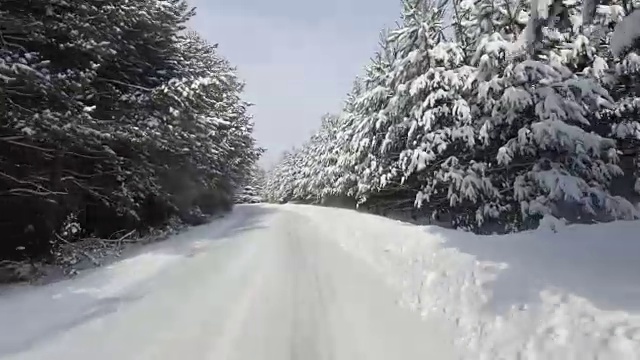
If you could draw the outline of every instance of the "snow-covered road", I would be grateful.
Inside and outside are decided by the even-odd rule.
[[[275,360],[356,359],[455,359],[451,336],[443,324],[421,320],[419,314],[398,306],[399,292],[368,264],[342,249],[340,236],[356,236],[352,233],[332,231],[333,222],[309,207],[253,205],[238,206],[230,216],[187,232],[165,242],[146,247],[127,259],[88,273],[78,278],[38,288],[19,289],[0,296],[0,359],[94,360],[227,359]],[[354,223],[360,236],[377,231]]]
[[[365,360],[388,359],[461,359],[640,360],[640,304],[639,221],[562,227],[555,233],[544,229],[500,236],[483,236],[435,227],[421,227],[347,210],[298,205],[250,205],[236,207],[233,213],[206,226],[197,227],[162,242],[129,250],[126,257],[105,267],[87,271],[73,279],[44,286],[0,287],[0,360],[225,359]]]

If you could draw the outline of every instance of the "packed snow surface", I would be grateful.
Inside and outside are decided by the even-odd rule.
[[[254,360],[313,359],[424,359],[434,355],[439,359],[456,359],[450,337],[442,333],[440,323],[421,321],[416,314],[397,305],[398,294],[365,264],[341,249],[333,235],[332,225],[299,212],[297,207],[251,205],[237,207],[230,216],[182,234],[163,243],[158,243],[108,267],[81,274],[79,278],[37,288],[10,289],[0,297],[0,359],[77,360],[248,359]]]
[[[137,251],[124,260],[106,267],[82,273],[78,278],[45,286],[9,288],[0,293],[0,359],[276,359],[640,359],[640,247],[638,222],[622,222],[600,225],[560,227],[513,235],[484,237],[433,227],[420,227],[352,211],[299,205],[248,205],[237,207],[230,216]]]
[[[322,217],[324,222],[332,224],[335,238],[351,253],[367,262],[401,291],[403,304],[417,311],[426,319],[443,318],[449,326],[461,359],[640,359],[640,227],[640,222],[618,222],[606,224],[559,227],[555,224],[557,232],[542,228],[536,231],[504,236],[482,236],[434,227],[419,227],[370,216],[349,219],[349,213],[339,210],[326,210]],[[319,210],[304,208],[311,215]]]

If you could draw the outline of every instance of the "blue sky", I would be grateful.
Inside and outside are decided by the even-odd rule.
[[[281,152],[304,142],[318,125],[322,115],[327,112],[338,112],[353,81],[376,49],[381,28],[392,26],[400,13],[400,2],[396,0],[331,0],[311,1],[289,0],[188,0],[198,8],[198,15],[191,22],[190,26],[211,42],[218,43],[221,54],[230,60],[238,69],[239,76],[247,83],[245,98],[256,105],[252,109],[256,125],[255,134],[259,144],[269,150],[262,163],[271,164]]]

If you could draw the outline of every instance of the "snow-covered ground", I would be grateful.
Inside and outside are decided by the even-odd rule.
[[[0,359],[234,359],[635,359],[640,358],[640,222],[629,222],[561,228],[558,233],[539,231],[507,236],[484,237],[432,227],[420,227],[352,211],[299,205],[250,205],[237,207],[232,215],[184,233],[162,243],[153,244],[110,266],[82,273],[78,278],[44,286],[10,289],[0,293]]]
[[[157,243],[122,261],[82,274],[76,279],[34,288],[14,289],[0,296],[0,359],[66,360],[189,359],[313,360],[396,359],[456,359],[450,339],[436,322],[422,321],[412,312],[397,306],[398,293],[391,288],[364,263],[351,256],[336,243],[331,224],[325,223],[321,217],[309,217],[288,206],[247,205],[237,207],[230,216],[184,233],[163,243]]]
[[[370,264],[402,292],[402,303],[419,312],[425,318],[444,318],[451,327],[456,347],[465,359],[640,359],[640,222],[618,222],[606,224],[571,226],[558,229],[557,233],[541,230],[505,236],[482,236],[434,227],[419,227],[373,216],[359,216],[343,210],[330,209],[322,212],[323,221],[330,223],[343,248]],[[305,208],[309,216],[318,216],[318,209]]]

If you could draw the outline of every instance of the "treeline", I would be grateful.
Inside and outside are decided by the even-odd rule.
[[[361,77],[356,80],[340,114],[323,117],[320,129],[305,145],[286,154],[270,174],[265,192],[271,202],[299,201],[317,203],[334,199],[350,200],[362,208],[379,213],[409,209],[413,215],[432,219],[439,223],[484,233],[522,230],[536,226],[544,216],[583,222],[638,218],[638,210],[634,206],[640,192],[638,143],[640,139],[639,104],[640,44],[640,11],[633,13],[639,2],[597,1],[479,0],[402,0],[402,17],[397,28],[382,33],[379,49]]]
[[[257,165],[249,172],[243,185],[243,186],[236,191],[235,200],[235,204],[241,204],[260,203],[264,201],[262,195],[264,192],[264,187],[266,180],[266,171]]]
[[[186,23],[195,13],[184,0],[1,0],[0,9],[0,259],[17,259],[47,256],[59,241],[71,242],[84,237],[106,238],[118,232],[136,229],[142,233],[149,228],[163,226],[175,218],[191,223],[201,221],[204,216],[232,208],[234,192],[260,155],[252,136],[252,123],[241,95],[243,87],[231,65],[217,53],[216,46],[205,41],[196,33],[187,31]]]

